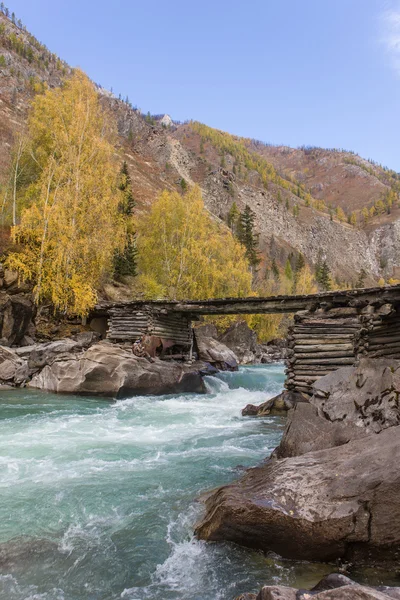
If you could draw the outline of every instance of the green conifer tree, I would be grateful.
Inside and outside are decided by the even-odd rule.
[[[291,281],[293,278],[293,272],[289,258],[288,258],[285,265],[285,275],[287,279]]]
[[[125,160],[121,168],[120,177],[119,188],[123,194],[123,199],[121,203],[121,213],[127,216],[132,216],[134,209],[136,203],[133,196],[132,186],[132,182],[129,174],[128,167]]]
[[[274,258],[271,265],[271,270],[275,280],[278,281],[279,281],[280,277],[280,275],[278,267]]]
[[[322,264],[320,272],[320,277],[319,282],[321,286],[324,291],[327,291],[331,289],[331,285],[330,270],[327,264],[326,259]]]
[[[231,207],[228,213],[227,219],[227,223],[229,227],[233,233],[237,233],[237,227],[238,221],[240,214],[240,212],[237,206],[236,202],[233,202]]]
[[[127,164],[124,160],[120,173],[119,188],[122,194],[122,198],[120,204],[120,212],[125,217],[127,225],[127,235],[125,247],[122,252],[117,252],[114,257],[114,274],[116,278],[127,276],[137,276],[137,257],[136,236],[132,229],[131,218],[133,214],[135,205],[132,188],[132,182],[129,173]]]
[[[244,246],[246,249],[246,256],[251,267],[255,267],[260,263],[260,259],[258,253],[259,234],[255,233],[254,226],[256,216],[253,210],[246,204],[244,211],[240,214],[238,231],[237,233],[239,240]]]

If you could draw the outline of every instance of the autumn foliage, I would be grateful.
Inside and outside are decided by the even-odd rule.
[[[245,249],[234,237],[227,227],[215,221],[206,210],[198,187],[193,187],[183,196],[176,192],[164,191],[152,206],[150,213],[139,222],[137,243],[139,268],[141,275],[138,282],[147,297],[160,297],[174,299],[194,299],[236,296],[245,296],[251,294],[251,276],[248,262],[245,256]]]
[[[96,292],[104,276],[111,268],[115,252],[123,250],[125,240],[124,221],[119,210],[120,192],[117,187],[118,168],[115,163],[114,135],[115,129],[111,118],[102,108],[94,86],[82,72],[76,71],[63,87],[49,90],[34,99],[28,125],[28,133],[22,158],[27,179],[19,191],[20,221],[12,230],[15,241],[23,246],[22,252],[9,254],[6,266],[18,271],[23,279],[29,279],[35,283],[34,294],[37,302],[44,298],[51,300],[56,308],[68,312],[85,315],[96,301]]]

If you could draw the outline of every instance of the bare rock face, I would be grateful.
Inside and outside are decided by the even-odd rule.
[[[310,590],[300,590],[284,586],[264,586],[260,591],[258,595],[254,594],[243,594],[235,600],[310,600],[311,598],[315,600],[387,600],[390,598],[400,598],[400,588],[396,587],[391,588],[383,586],[376,588],[367,586],[359,585],[347,577],[337,573],[333,573],[323,578],[315,587]]]
[[[400,424],[400,409],[398,402],[400,391],[400,361],[388,358],[374,359],[361,359],[358,368],[344,367],[318,380],[314,385],[314,393],[310,401],[316,408],[319,415],[332,423],[344,423],[378,433],[387,428]]]
[[[19,344],[27,332],[35,314],[35,308],[30,297],[23,294],[10,295],[4,291],[0,293],[0,336],[2,343],[10,346]]]
[[[368,434],[365,429],[356,427],[340,422],[331,423],[324,418],[318,415],[317,410],[312,404],[306,402],[299,403],[289,412],[285,430],[280,444],[274,452],[274,456],[278,458],[283,458],[296,456],[300,456],[309,452],[340,446],[347,443],[352,440],[360,438]]]
[[[257,334],[251,329],[249,327],[245,321],[241,321],[233,324],[219,339],[222,343],[232,350],[238,358],[240,364],[246,364],[254,361],[257,348]]]
[[[356,546],[359,558],[371,552],[377,560],[381,554],[393,559],[400,550],[400,472],[398,468],[400,457],[400,436],[398,427],[391,427],[377,435],[373,434],[338,447],[312,452],[299,456],[268,462],[264,465],[250,470],[238,481],[220,488],[209,495],[205,501],[207,513],[196,529],[198,538],[213,541],[232,541],[245,546],[276,552],[285,557],[310,560],[329,560],[350,555]]]
[[[28,378],[28,371],[26,362],[18,356],[16,352],[8,347],[0,346],[0,381],[8,383],[21,383]]]
[[[130,351],[106,342],[102,342],[92,346],[85,352],[57,358],[50,364],[46,365],[29,383],[29,387],[60,393],[95,395],[120,398],[136,394],[161,394],[181,392],[204,392],[205,388],[200,372],[192,368],[175,363],[166,363],[157,359],[152,363],[146,359],[135,357]]]
[[[194,334],[200,360],[207,362],[219,369],[224,370],[238,370],[238,358],[233,351],[229,349],[226,345],[207,335],[207,331],[202,328],[194,329]]]

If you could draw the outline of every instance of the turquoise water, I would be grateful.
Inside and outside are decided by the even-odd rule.
[[[224,373],[215,378],[207,378],[208,394],[133,398],[115,402],[70,396],[59,396],[23,390],[2,392],[0,403],[0,598],[10,600],[169,600],[232,600],[239,592],[255,590],[267,582],[292,582],[296,577],[297,564],[281,562],[229,544],[208,544],[192,539],[193,527],[203,508],[194,500],[201,492],[237,478],[244,467],[257,464],[278,444],[285,422],[277,417],[258,419],[241,418],[241,409],[249,402],[257,404],[278,393],[283,385],[283,365],[242,368],[238,373]]]

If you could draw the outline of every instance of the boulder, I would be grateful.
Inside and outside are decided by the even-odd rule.
[[[60,393],[68,393],[88,395],[95,395],[120,398],[138,394],[159,394],[191,392],[205,392],[205,387],[200,371],[205,365],[195,365],[189,366],[171,362],[167,363],[157,359],[153,363],[144,358],[137,358],[128,350],[106,342],[101,342],[92,346],[85,352],[64,357],[56,357],[51,364],[47,364],[29,383],[29,387]]]
[[[274,453],[274,457],[281,458],[299,456],[308,452],[331,448],[345,444],[352,440],[368,435],[366,430],[351,426],[341,422],[332,423],[318,415],[316,407],[307,402],[300,402],[289,412],[285,430],[281,441]]]
[[[72,339],[66,338],[67,339],[58,340],[51,342],[35,345],[29,353],[28,362],[29,368],[33,371],[40,369],[51,364],[57,358],[59,359],[62,354],[66,359],[70,353],[81,350],[82,346],[76,341]]]
[[[392,427],[382,431],[379,435],[371,434],[343,445],[279,460],[272,460],[249,471],[236,482],[219,488],[205,497],[206,514],[195,530],[200,539],[212,541],[229,541],[265,551],[273,551],[285,557],[306,560],[328,560],[351,557],[354,552],[361,558],[372,555],[376,561],[382,558],[396,560],[400,547],[400,471],[398,467],[400,459],[400,428]]]
[[[237,357],[240,364],[244,364],[254,362],[257,349],[257,334],[249,327],[245,321],[242,321],[233,323],[224,334],[219,337],[219,341],[232,350],[232,351]]]
[[[319,379],[314,385],[314,393],[309,402],[317,408],[318,414],[332,423],[343,423],[378,433],[387,428],[400,424],[400,408],[398,402],[400,391],[400,361],[388,358],[372,359],[365,358],[360,360],[358,367],[343,367]]]
[[[9,345],[18,345],[30,328],[33,319],[35,315],[35,307],[30,297],[22,294],[9,295],[8,293],[0,292],[0,338]]]
[[[391,588],[382,586],[377,588],[361,585],[356,583],[344,575],[333,573],[323,578],[315,587],[310,590],[302,590],[279,585],[265,586],[261,589],[258,595],[254,594],[243,594],[235,600],[311,600],[354,600],[387,600],[390,598],[395,598],[400,599],[400,588],[395,587]]]
[[[0,345],[0,381],[5,382],[12,383],[16,382],[21,383],[29,377],[26,361],[19,357],[13,349],[6,347]]]
[[[206,336],[200,328],[194,330],[194,333],[199,359],[208,363],[221,370],[229,370],[233,371],[238,369],[238,358],[227,346],[213,338]]]
[[[242,411],[242,416],[254,416],[281,415],[285,414],[299,403],[305,403],[309,401],[301,393],[285,390],[275,397],[259,405],[248,404]]]

